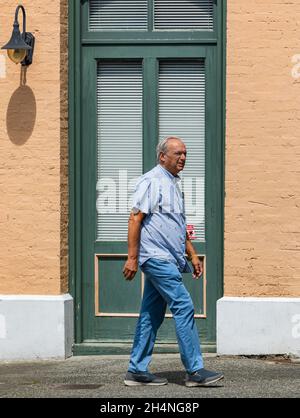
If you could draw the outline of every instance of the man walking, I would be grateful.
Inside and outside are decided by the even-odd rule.
[[[157,152],[158,165],[150,171],[139,178],[133,198],[132,210],[129,218],[128,239],[128,258],[123,270],[126,280],[133,280],[139,265],[145,276],[145,284],[143,298],[128,370],[124,382],[126,386],[143,385],[164,385],[168,383],[167,379],[161,378],[149,373],[148,368],[151,359],[157,332],[164,319],[167,305],[169,306],[175,321],[176,333],[182,362],[186,370],[185,386],[208,386],[223,378],[221,373],[212,372],[204,369],[198,333],[194,318],[194,307],[190,296],[183,284],[181,273],[192,271],[184,254],[187,253],[193,267],[193,277],[197,279],[203,274],[203,264],[198,258],[186,231],[186,226],[183,197],[178,184],[180,180],[178,173],[184,169],[187,154],[185,145],[179,138],[171,136],[158,143]]]

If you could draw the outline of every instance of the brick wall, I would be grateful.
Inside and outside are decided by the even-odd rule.
[[[225,294],[236,296],[300,296],[300,143],[299,139],[300,125],[300,78],[292,78],[292,57],[300,52],[299,33],[300,1],[272,0],[228,0],[227,61],[227,124],[226,147],[226,193],[225,216]]]
[[[37,0],[22,0],[27,12],[27,31],[33,32],[36,37],[36,45],[33,64],[27,69],[26,82],[21,83],[21,66],[17,66],[7,59],[4,51],[0,51],[0,161],[0,194],[0,294],[59,294],[67,291],[67,107],[67,18],[66,1],[55,0],[50,3]],[[0,20],[0,42],[1,46],[10,39],[15,10],[17,2],[11,0],[1,1]],[[22,13],[20,13],[20,22],[22,22]]]
[[[225,236],[225,295],[300,296],[300,197],[299,156],[300,152],[298,134],[300,130],[300,78],[292,78],[292,57],[300,52],[299,35],[300,3],[295,1],[276,0],[251,0],[244,2],[237,0],[228,0],[226,179]],[[27,30],[34,33],[37,41],[33,65],[27,70],[25,86],[20,86],[20,67],[8,61],[4,51],[0,52],[0,194],[0,294],[57,294],[66,292],[68,287],[67,255],[68,195],[67,170],[68,165],[67,144],[67,0],[53,0],[51,4],[37,0],[23,0],[27,13]],[[16,2],[5,0],[0,3],[0,44],[4,45],[10,38]]]

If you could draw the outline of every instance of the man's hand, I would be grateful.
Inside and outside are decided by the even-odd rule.
[[[130,281],[133,280],[138,269],[138,263],[137,259],[128,259],[124,266],[123,271],[123,273],[125,278]]]
[[[196,255],[193,255],[191,258],[191,262],[193,266],[194,271],[193,273],[193,277],[194,279],[198,279],[202,276],[203,272],[203,261],[199,259],[200,258]]]

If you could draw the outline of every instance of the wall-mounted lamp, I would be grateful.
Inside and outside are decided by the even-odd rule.
[[[13,30],[11,38],[9,42],[0,49],[6,49],[9,57],[13,62],[17,64],[21,63],[22,66],[28,66],[32,63],[33,55],[34,50],[35,38],[32,33],[26,32],[26,15],[25,8],[21,5],[19,5],[16,10],[15,15],[15,20],[13,26]],[[23,13],[23,32],[21,35],[19,28],[18,15],[20,8]]]

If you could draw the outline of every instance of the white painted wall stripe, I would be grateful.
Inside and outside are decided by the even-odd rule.
[[[223,297],[217,301],[217,352],[221,355],[257,355],[280,354],[291,354],[300,358],[300,298],[290,298],[270,297],[266,298],[260,297]]]
[[[6,322],[5,317],[4,315],[0,315],[0,339],[6,339]]]

